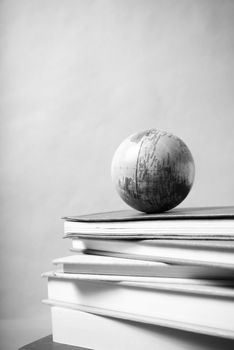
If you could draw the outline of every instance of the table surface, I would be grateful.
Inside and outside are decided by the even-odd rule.
[[[52,335],[48,335],[48,336],[42,338],[36,341],[26,345],[20,348],[19,350],[87,350],[87,348],[83,348],[69,345],[62,344],[54,342],[53,343]]]

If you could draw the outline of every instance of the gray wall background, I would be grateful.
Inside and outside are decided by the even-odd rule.
[[[46,297],[46,281],[40,279],[41,272],[51,270],[51,259],[69,254],[70,242],[62,240],[63,224],[60,216],[127,208],[115,191],[110,178],[110,165],[113,154],[120,142],[131,133],[153,127],[164,129],[176,134],[186,142],[194,156],[196,167],[195,185],[182,206],[233,205],[234,184],[233,180],[234,160],[233,154],[234,138],[234,1],[224,0],[22,0],[1,0],[1,33],[0,38],[1,60],[1,167],[0,171],[1,191],[1,281],[0,285],[1,301],[1,345],[4,350],[16,348],[50,332],[50,320],[49,309],[41,304],[41,299]]]

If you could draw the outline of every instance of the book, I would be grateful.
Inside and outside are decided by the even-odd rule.
[[[231,350],[234,346],[234,340],[210,336],[171,329],[167,327],[163,327],[116,319],[109,317],[105,317],[83,312],[78,310],[54,305],[51,307],[53,339],[56,343],[61,343],[76,346],[80,346],[97,350],[138,350],[147,349],[151,350],[155,349],[172,350],[190,349],[191,350]]]
[[[186,208],[176,209],[160,214],[147,214],[138,212],[133,210],[99,213],[87,215],[75,216],[68,216],[64,218],[64,237],[80,237],[105,238],[138,239],[163,239],[169,238],[178,239],[193,239],[234,240],[234,207],[208,207],[204,208]]]
[[[169,211],[161,213],[151,214],[143,213],[132,209],[97,213],[91,214],[87,214],[75,216],[65,216],[63,219],[70,221],[91,222],[114,222],[123,221],[156,220],[160,219],[164,220],[173,219],[215,219],[213,218],[229,219],[229,218],[233,219],[234,215],[234,206],[217,206],[215,207],[201,207],[175,208]]]
[[[72,306],[87,312],[104,315],[116,318],[125,318],[129,320],[164,326],[170,321],[170,327],[183,328],[197,333],[198,327],[200,333],[202,328],[207,334],[214,335],[221,334],[226,337],[234,338],[234,289],[229,287],[206,285],[196,285],[188,286],[172,284],[168,286],[162,284],[127,282],[129,281],[117,282],[105,282],[77,279],[75,274],[70,274],[60,273],[60,275],[47,274],[48,280],[48,298],[51,303],[64,303]]]
[[[63,272],[67,273],[101,275],[108,275],[129,276],[156,277],[187,278],[217,278],[215,279],[233,278],[233,269],[230,269],[218,267],[214,269],[208,266],[188,266],[167,264],[160,262],[147,261],[141,260],[127,259],[115,257],[95,255],[85,254],[79,254],[60,258],[53,260],[53,264],[57,265],[61,265]]]
[[[72,238],[72,250],[78,252],[82,251],[87,254],[127,258],[130,259],[141,259],[147,261],[165,262],[169,264],[176,264],[193,265],[219,267],[234,269],[234,241],[190,240],[155,240],[141,240],[111,239],[79,238],[81,239]]]
[[[156,276],[159,274],[161,275],[165,270],[160,271],[162,267],[169,269],[169,267],[167,264],[159,262],[152,262],[140,260],[132,260],[128,259],[105,256],[92,255],[80,254],[59,258],[53,260],[53,264],[58,265],[62,265],[63,272],[70,273],[98,274],[120,275],[141,276]]]
[[[201,278],[173,277],[164,277],[166,276],[158,277],[132,276],[120,275],[91,274],[68,273],[67,271],[65,274],[63,270],[53,270],[42,274],[42,277],[48,277],[63,278],[79,280],[83,281],[106,282],[124,282],[137,284],[146,283],[158,283],[156,284],[171,286],[173,283],[173,286],[180,285],[186,285],[201,285],[227,286],[234,287],[234,281],[232,274],[230,279],[229,276],[225,276],[228,278],[223,277],[210,279],[205,278]]]

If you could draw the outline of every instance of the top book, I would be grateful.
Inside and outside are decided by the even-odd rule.
[[[178,208],[167,212],[156,214],[147,214],[131,210],[127,210],[107,212],[76,216],[70,216],[64,217],[65,222],[64,227],[65,237],[85,237],[116,238],[135,239],[170,238],[177,239],[181,238],[200,239],[230,239],[234,240],[234,206],[228,206],[224,207],[208,207],[186,208]]]
[[[201,207],[181,208],[177,208],[166,212],[154,214],[150,214],[139,212],[135,210],[125,210],[105,212],[74,216],[67,216],[63,218],[67,221],[80,222],[105,222],[128,221],[156,220],[165,220],[188,219],[214,219],[218,218],[222,219],[229,218],[234,219],[234,206],[223,206],[221,207]]]

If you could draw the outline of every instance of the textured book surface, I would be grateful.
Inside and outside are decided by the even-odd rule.
[[[75,310],[57,306],[51,306],[52,320],[52,327],[54,339],[58,342],[83,346],[87,348],[91,348],[97,350],[141,350],[146,349],[179,350],[183,349],[198,350],[216,350],[220,349],[225,350],[233,349],[234,345],[233,340],[199,334],[172,329],[167,327],[163,327],[140,323],[100,316]]]
[[[234,219],[234,206],[224,206],[220,207],[201,207],[181,208],[177,208],[163,213],[153,214],[148,214],[139,212],[135,210],[125,210],[105,212],[84,215],[72,216],[67,216],[63,218],[68,221],[89,222],[105,222],[128,221],[156,220],[165,220],[188,219],[209,219],[218,218],[222,219],[229,218]]]

